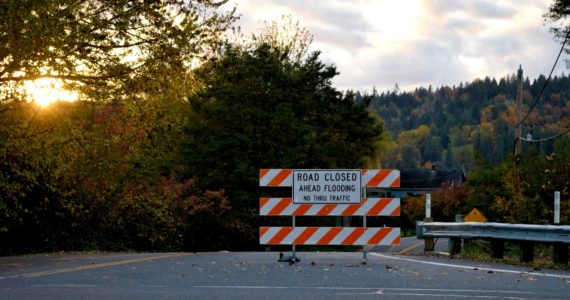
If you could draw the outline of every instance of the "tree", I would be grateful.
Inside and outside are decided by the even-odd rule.
[[[432,215],[435,220],[442,221],[453,221],[456,214],[464,213],[465,208],[464,207],[468,192],[468,188],[464,184],[460,183],[455,184],[448,182],[444,182],[441,187],[434,192],[434,199],[432,205]]]
[[[185,155],[190,174],[198,175],[203,186],[212,189],[224,188],[231,202],[233,217],[242,221],[248,226],[235,231],[229,244],[234,248],[244,248],[256,245],[258,212],[256,195],[260,195],[258,177],[260,168],[360,168],[376,153],[375,149],[382,132],[382,125],[365,110],[369,100],[355,103],[354,94],[343,95],[332,86],[331,80],[337,73],[335,67],[322,63],[318,52],[307,54],[301,61],[270,44],[262,43],[246,48],[229,45],[225,48],[222,56],[203,65],[195,74],[205,88],[190,96],[190,103],[196,113],[186,129],[187,142]]]
[[[234,11],[224,13],[217,10],[225,1],[185,1],[179,0],[157,1],[93,1],[57,0],[35,1],[12,1],[0,2],[0,61],[0,92],[4,92],[8,84],[43,78],[60,79],[91,96],[103,94],[117,98],[129,92],[126,88],[146,73],[165,68],[187,70],[203,56],[207,54],[218,38],[235,18]]]
[[[176,199],[181,198],[187,203],[192,195],[176,196],[177,183],[171,173],[183,173],[179,157],[179,132],[189,116],[185,95],[195,88],[191,73],[192,68],[214,53],[221,35],[236,18],[232,10],[225,12],[219,8],[227,1],[144,1],[47,0],[43,1],[0,1],[0,136],[0,253],[39,251],[100,249],[180,250],[183,212],[176,204]],[[42,109],[30,102],[22,87],[25,81],[47,78],[64,81],[66,88],[80,91],[80,101],[69,104],[62,103]],[[220,192],[207,192],[203,202],[222,203],[226,200]]]
[[[570,23],[567,18],[570,14],[570,2],[566,0],[554,0],[549,8],[548,12],[543,15],[548,20],[557,25],[550,28],[557,39],[563,42],[565,41],[570,33]],[[570,54],[570,46],[566,43],[566,52]]]

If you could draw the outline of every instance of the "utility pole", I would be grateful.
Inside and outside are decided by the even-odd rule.
[[[516,90],[516,123],[517,125],[515,129],[515,160],[521,153],[521,148],[522,142],[520,138],[522,137],[522,126],[521,122],[522,118],[522,75],[523,73],[522,68],[519,64],[519,69],[517,73]]]
[[[520,187],[521,183],[520,168],[521,151],[522,139],[521,141],[522,133],[522,75],[523,73],[522,68],[519,64],[519,69],[517,73],[516,90],[516,117],[515,140],[515,155],[514,160],[515,166],[514,170],[515,174],[515,193],[514,197],[516,202],[519,202],[522,198],[521,188]]]

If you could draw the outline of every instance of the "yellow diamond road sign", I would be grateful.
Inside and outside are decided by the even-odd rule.
[[[488,220],[478,209],[474,208],[465,216],[464,221],[465,222],[487,222]]]

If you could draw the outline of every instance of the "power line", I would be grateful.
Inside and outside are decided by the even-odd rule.
[[[566,129],[566,130],[555,135],[550,137],[537,140],[528,139],[520,137],[520,140],[528,142],[541,142],[551,140],[556,138],[569,132],[570,132],[570,128]]]
[[[569,36],[570,36],[570,31],[569,31],[566,36],[563,42],[562,46],[554,63],[551,70],[549,75],[538,95],[536,97],[533,104],[532,105],[525,116],[515,127],[517,127],[525,121],[529,116],[538,103],[542,94],[543,93],[551,78],[553,72],[557,64],[564,49]]]

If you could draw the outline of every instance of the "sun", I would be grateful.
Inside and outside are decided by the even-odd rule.
[[[25,91],[28,96],[30,101],[34,102],[42,107],[46,107],[55,102],[64,101],[71,102],[77,100],[78,96],[78,92],[67,90],[65,90],[63,81],[49,78],[43,78],[32,81],[26,81],[23,86]]]

